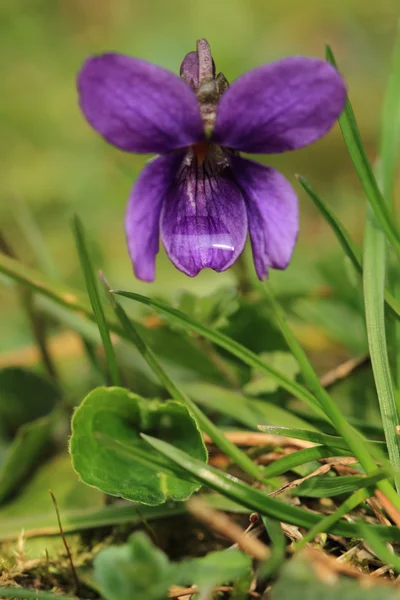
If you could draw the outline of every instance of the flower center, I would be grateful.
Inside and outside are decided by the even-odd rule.
[[[199,165],[202,165],[208,153],[210,144],[207,142],[200,142],[194,145],[193,144],[192,149],[197,160]]]

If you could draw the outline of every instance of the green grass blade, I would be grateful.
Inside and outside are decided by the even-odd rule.
[[[380,159],[379,172],[384,196],[393,214],[393,220],[395,220],[394,186],[400,148],[400,29],[399,27],[393,53],[392,66],[386,90],[381,119]],[[390,382],[393,387],[394,398],[397,408],[397,418],[399,417],[400,407],[400,361],[398,349],[400,344],[400,323],[396,321],[392,330],[389,334],[394,350],[393,364],[395,371],[395,376]],[[398,273],[390,283],[394,294],[398,297],[400,289]],[[385,257],[385,249],[382,249],[382,261]],[[389,396],[391,403],[393,398]]]
[[[350,448],[347,442],[341,436],[335,436],[314,431],[305,430],[294,428],[261,425],[257,428],[262,431],[273,435],[284,436],[295,439],[303,440],[327,446],[326,447],[340,449],[349,452]],[[387,445],[383,442],[368,440],[364,440],[371,448],[375,446],[383,451]]]
[[[339,220],[328,205],[317,193],[308,181],[303,176],[298,176],[299,182],[308,195],[317,207],[331,227],[347,257],[349,258],[355,269],[360,274],[362,274],[362,265],[358,250],[351,239],[349,234],[346,229]]]
[[[264,476],[268,478],[281,475],[299,466],[307,464],[309,462],[322,458],[344,456],[348,456],[348,450],[341,449],[322,445],[318,445],[313,447],[304,449],[294,452],[276,460],[264,468]]]
[[[367,218],[364,247],[364,289],[366,321],[369,349],[384,431],[390,461],[395,470],[395,480],[397,491],[400,492],[400,439],[395,428],[399,425],[399,416],[389,362],[385,323],[384,293],[386,270],[386,241],[382,230],[373,214],[369,210]],[[382,115],[382,126],[380,156],[381,162],[379,167],[380,181],[386,206],[389,210],[393,189],[399,142],[399,132],[398,127],[400,114],[398,93],[400,92],[400,72],[392,71],[387,90]],[[396,45],[394,57],[394,68],[400,67],[400,35]]]
[[[370,212],[367,217],[367,222],[365,236],[364,265],[364,291],[367,334],[372,367],[379,402],[382,421],[390,462],[394,468],[394,475],[397,491],[400,492],[400,439],[395,428],[399,425],[399,418],[390,370],[387,348],[384,311],[385,256],[385,240],[382,232],[378,225],[374,216]]]
[[[375,463],[362,435],[352,427],[335,403],[321,384],[317,375],[308,359],[289,326],[282,309],[266,286],[263,287],[269,299],[274,318],[280,329],[291,351],[298,362],[304,379],[339,434],[348,445],[348,447],[364,468],[366,472],[375,470]],[[400,498],[393,488],[389,481],[383,481],[378,484],[383,493],[384,492],[395,506],[400,508]]]
[[[307,421],[296,416],[289,410],[263,399],[261,400],[248,396],[238,391],[197,380],[188,382],[181,382],[180,386],[196,403],[201,405],[214,412],[226,415],[247,428],[251,428],[257,430],[260,423],[298,428],[303,429],[316,429]],[[232,406],[234,406],[234,413],[232,413]]]
[[[197,333],[229,352],[250,366],[255,368],[275,379],[280,386],[299,399],[304,401],[320,415],[325,416],[314,396],[303,386],[291,380],[278,370],[266,364],[254,353],[234,340],[225,335],[221,332],[207,327],[189,317],[180,311],[171,307],[167,304],[161,301],[144,296],[136,293],[118,290],[111,290],[116,294],[130,299],[153,308],[167,315],[168,317],[184,326],[188,329]]]
[[[400,236],[392,218],[389,209],[382,196],[366,154],[352,107],[348,98],[344,111],[339,118],[339,122],[345,142],[354,165],[356,172],[365,192],[377,220],[386,236],[400,256]],[[333,66],[338,68],[331,48],[327,45],[326,50],[326,58]]]
[[[369,527],[364,524],[360,524],[360,534],[366,542],[370,545],[372,549],[384,565],[391,565],[396,572],[400,574],[400,558],[390,550],[375,531],[371,531]]]
[[[339,496],[346,496],[353,493],[361,488],[365,487],[364,483],[365,475],[336,476],[321,475],[307,479],[291,491],[291,495],[307,498],[331,498]],[[390,471],[385,470],[386,474],[382,476],[382,480],[390,476]],[[383,471],[381,469],[378,474],[382,475]]]
[[[59,272],[44,239],[41,231],[37,224],[28,204],[23,201],[19,196],[14,201],[15,219],[29,247],[32,252],[37,264],[42,270],[48,276],[58,280],[60,276]]]
[[[264,491],[256,489],[235,478],[199,461],[194,459],[184,452],[161,440],[142,434],[143,438],[153,447],[193,475],[207,487],[216,491],[251,510],[276,520],[300,526],[309,529],[322,519],[319,515],[298,507],[287,504],[275,498],[267,496]],[[400,540],[400,529],[396,527],[389,527],[381,525],[370,525],[384,541]],[[358,533],[358,525],[346,522],[338,522],[330,529],[332,533],[349,537],[356,537]]]
[[[398,417],[388,361],[384,317],[385,248],[384,232],[399,254],[400,239],[389,209],[380,191],[364,148],[350,101],[347,99],[343,114],[338,119],[346,145],[375,217],[368,215],[364,251],[364,290],[368,338],[372,364],[379,401],[390,461],[395,469],[395,478],[396,488],[400,490],[400,441],[394,429],[398,423]],[[327,59],[333,66],[337,66],[332,52],[328,45],[327,50]],[[371,470],[372,465],[363,458],[362,463],[366,469]]]
[[[380,170],[383,187],[383,194],[389,204],[393,204],[393,194],[397,165],[400,148],[400,40],[400,28],[399,28],[393,53],[392,66],[386,90],[381,119],[381,129],[380,152],[381,166]]]
[[[133,504],[135,503],[108,505],[100,508],[87,508],[63,510],[63,527],[64,533],[80,532],[88,530],[126,524],[133,525],[140,524],[142,515],[146,520],[170,518],[185,512],[182,503],[170,503],[155,507]],[[0,519],[0,542],[10,541],[19,537],[23,528],[25,539],[45,536],[59,536],[59,528],[56,523],[52,512],[21,516],[8,516]]]
[[[111,293],[110,298],[116,315],[120,322],[122,327],[128,336],[136,346],[143,357],[165,388],[170,393],[172,398],[186,405],[198,423],[199,427],[211,438],[220,449],[224,452],[239,466],[246,472],[260,481],[267,482],[262,471],[251,459],[234,444],[224,436],[223,432],[217,427],[187,395],[177,387],[163,368],[154,353],[143,340],[119,303]]]
[[[89,297],[95,318],[98,326],[104,349],[110,384],[117,386],[121,385],[121,380],[114,350],[112,343],[109,329],[106,320],[94,271],[91,262],[86,244],[83,225],[76,215],[72,222],[72,227],[78,252],[82,270],[84,276]]]
[[[269,301],[274,319],[281,331],[291,352],[298,362],[303,377],[306,383],[317,399],[321,407],[329,418],[339,434],[345,441],[354,454],[367,469],[372,469],[374,465],[372,459],[364,446],[364,442],[360,434],[353,429],[336,405],[322,385],[309,360],[289,326],[285,314],[276,300],[268,287],[262,286]]]
[[[373,495],[373,489],[369,492],[367,488],[371,487],[374,488],[378,482],[385,478],[381,471],[363,477],[362,488],[353,493],[350,497],[345,500],[335,512],[323,518],[320,522],[310,529],[304,537],[296,545],[296,550],[303,548],[306,544],[311,542],[319,533],[330,531],[340,519],[353,510],[366,499],[372,495]]]
[[[361,275],[363,274],[362,262],[358,250],[351,239],[349,233],[333,212],[329,205],[320,197],[308,181],[303,177],[299,175],[298,179],[303,188],[320,211],[331,227],[346,255],[348,257],[356,271]],[[389,290],[385,289],[385,299],[386,303],[396,317],[400,319],[400,302],[391,294]]]
[[[272,543],[272,549],[270,557],[260,566],[259,575],[261,578],[268,579],[279,569],[285,558],[286,550],[286,542],[285,537],[281,528],[280,523],[268,517],[263,516],[262,519],[264,525]]]
[[[53,281],[34,269],[27,267],[18,261],[0,253],[0,274],[3,274],[12,281],[23,284],[31,290],[37,292],[40,308],[67,326],[75,330],[83,336],[87,335],[89,340],[98,341],[93,333],[92,322],[97,323],[86,294],[58,282]],[[155,346],[164,359],[171,360],[171,351],[165,338],[171,339],[174,348],[179,347],[180,352],[185,347],[188,351],[187,363],[184,359],[184,366],[192,370],[195,365],[197,373],[205,373],[208,368],[197,371],[196,359],[202,358],[212,368],[212,363],[207,354],[191,341],[188,336],[184,336],[167,328],[151,329],[134,320],[136,327],[147,342]],[[106,317],[108,329],[130,343],[132,343],[117,321],[111,307],[105,305],[104,312]]]
[[[14,587],[0,587],[0,598],[19,598],[23,599],[44,600],[78,600],[77,596],[67,596],[54,594],[37,590],[30,589],[26,589]]]

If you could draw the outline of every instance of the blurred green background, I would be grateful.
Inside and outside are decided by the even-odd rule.
[[[97,264],[102,267],[114,285],[152,294],[174,297],[181,288],[204,295],[217,285],[232,281],[232,273],[203,272],[194,281],[176,271],[161,251],[157,266],[157,278],[155,284],[144,284],[134,279],[125,246],[123,222],[126,202],[131,186],[148,157],[124,154],[107,145],[86,124],[77,105],[75,76],[87,54],[113,50],[152,61],[177,72],[184,55],[194,48],[197,37],[208,37],[217,67],[231,80],[255,66],[295,53],[323,57],[325,41],[332,45],[347,82],[364,141],[372,160],[377,152],[380,107],[399,15],[399,0],[309,0],[304,2],[291,0],[0,0],[0,155],[0,226],[4,236],[18,257],[28,264],[34,264],[21,221],[24,213],[21,203],[29,207],[39,225],[62,278],[71,284],[83,287],[70,228],[70,217],[78,212],[95,244]],[[357,241],[362,239],[365,202],[337,127],[324,140],[303,151],[261,159],[279,168],[296,185],[293,174],[300,173],[308,178],[337,211]],[[301,234],[292,265],[285,273],[273,273],[272,280],[277,287],[292,289],[324,283],[324,260],[343,269],[343,257],[327,226],[300,189]],[[11,287],[0,286],[0,351],[3,357],[31,342],[29,328]]]

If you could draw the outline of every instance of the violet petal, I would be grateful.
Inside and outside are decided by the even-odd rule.
[[[231,160],[236,179],[241,188],[246,201],[249,229],[255,267],[258,276],[261,280],[268,275],[268,267],[279,269],[285,269],[290,261],[298,234],[298,205],[296,193],[284,176],[274,169],[234,155]]]
[[[197,51],[194,51],[187,53],[183,60],[180,69],[180,75],[193,89],[197,89],[199,85],[199,60]]]
[[[90,125],[110,143],[123,150],[139,153],[166,153],[178,148],[187,146],[204,139],[204,133],[197,100],[193,90],[182,79],[165,69],[145,61],[118,54],[104,54],[87,59],[78,75],[78,86],[81,108]]]
[[[204,268],[210,268],[220,272],[229,268],[243,251],[247,234],[247,218],[245,202],[228,166],[211,166],[208,160],[200,166],[194,158],[189,165],[185,165],[179,175],[175,188],[171,190],[162,207],[161,220],[161,238],[168,256],[177,268],[193,278]]]
[[[277,153],[302,147],[315,141],[324,135],[333,125],[344,108],[346,96],[346,89],[342,77],[328,62],[317,59],[304,57],[291,57],[255,69],[239,77],[222,96],[218,106],[213,139],[217,143],[246,152],[257,153]]]
[[[159,248],[159,226],[162,203],[174,181],[176,173],[185,154],[181,152],[163,156],[152,161],[144,168],[131,192],[126,212],[125,227],[127,243],[135,274],[140,279],[146,281],[153,281],[155,276],[155,258]]]

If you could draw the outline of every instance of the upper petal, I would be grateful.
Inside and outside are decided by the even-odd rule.
[[[140,279],[146,281],[153,281],[155,274],[155,258],[159,248],[159,229],[160,215],[162,203],[174,181],[176,173],[185,153],[180,152],[167,155],[151,161],[142,171],[131,192],[126,212],[125,227],[127,243],[135,274]]]
[[[289,182],[279,172],[274,169],[234,155],[231,160],[237,181],[241,188],[246,201],[249,229],[255,267],[259,279],[265,278],[268,274],[268,267],[279,269],[285,269],[290,261],[298,234],[298,207],[297,196]]]
[[[199,62],[197,50],[187,53],[183,60],[180,69],[180,75],[193,89],[197,89],[199,85]]]
[[[202,268],[210,268],[219,272],[225,270],[233,264],[243,250],[247,234],[247,219],[245,203],[240,190],[227,163],[220,165],[206,159],[203,164],[199,164],[196,158],[192,157],[182,168],[175,186],[169,193],[163,204],[161,218],[161,239],[169,257],[176,267],[190,276],[196,276]]]
[[[220,144],[250,153],[277,153],[302,147],[315,141],[324,135],[332,126],[344,107],[346,96],[346,89],[342,77],[328,62],[317,59],[304,57],[290,57],[274,63],[257,68],[239,77],[223,95],[218,106],[213,139]]]
[[[126,151],[142,153],[163,153],[201,141],[204,137],[203,128],[196,96],[191,88],[182,79],[165,69],[145,61],[118,54],[105,54],[87,59],[78,75],[78,89],[80,97],[80,105],[87,120],[108,142]]]

